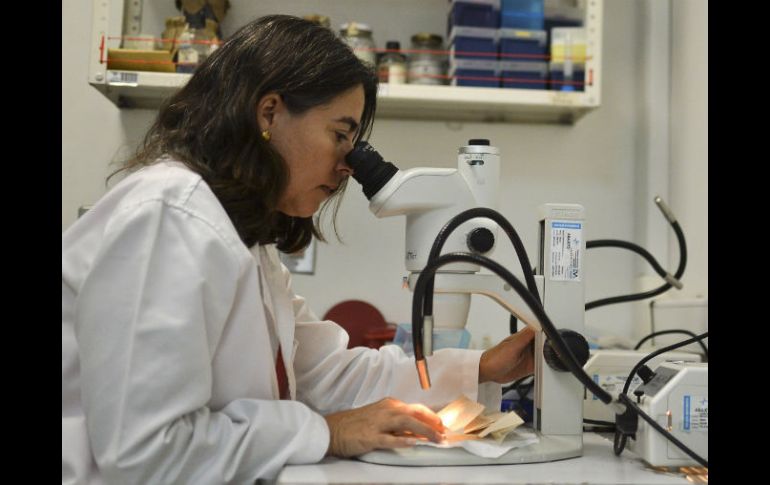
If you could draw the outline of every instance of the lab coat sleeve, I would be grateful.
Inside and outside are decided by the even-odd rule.
[[[212,390],[212,362],[248,260],[234,251],[233,241],[223,239],[215,226],[183,207],[174,207],[157,200],[114,214],[106,229],[103,243],[78,294],[76,330],[81,368],[82,397],[92,452],[106,483],[252,483],[255,479],[275,476],[286,463],[315,463],[325,455],[329,439],[325,420],[300,402],[239,398],[216,410],[208,408]]]
[[[291,275],[284,266],[283,270],[287,289],[291,295],[297,324],[295,334],[297,347],[294,365],[297,381],[297,397],[322,414],[363,406],[386,397],[393,397],[406,402],[419,402],[435,409],[442,407],[462,394],[485,405],[489,410],[499,410],[501,403],[501,385],[494,383],[478,384],[479,361],[483,350],[445,349],[436,351],[428,360],[432,387],[428,390],[420,389],[414,359],[406,355],[401,348],[395,345],[386,345],[378,350],[359,347],[347,350],[348,336],[342,327],[331,321],[320,321],[307,305],[305,299],[295,294],[291,288]]]

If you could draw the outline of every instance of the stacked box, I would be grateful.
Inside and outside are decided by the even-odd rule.
[[[535,30],[544,30],[544,4],[543,0],[502,0],[500,14],[500,26],[503,28],[513,28]]]
[[[530,30],[501,28],[498,32],[500,60],[505,61],[538,62],[545,62],[547,58],[547,33],[543,30]]]
[[[499,61],[500,79],[500,85],[504,88],[529,89],[546,89],[546,85],[548,80],[548,62],[538,62]]]
[[[451,59],[450,64],[449,74],[451,81],[451,85],[456,86],[489,87],[498,88],[500,84],[498,74],[498,60],[466,59]]]
[[[555,63],[551,62],[549,68],[550,90],[569,91],[584,91],[585,75],[585,66],[576,64],[572,66],[570,73],[570,66],[567,66],[563,63]]]
[[[450,59],[467,59],[496,60],[498,51],[497,34],[497,29],[485,27],[474,27],[454,26],[449,33]]]
[[[496,28],[500,25],[500,0],[451,0],[451,5],[448,20],[447,32],[451,31],[452,27],[457,26],[485,27]]]
[[[549,67],[550,73],[550,89],[564,91],[584,91],[585,73],[585,65],[587,54],[586,30],[582,28],[564,27],[552,29],[550,51],[551,59]]]
[[[497,60],[498,54],[497,31],[499,23],[499,0],[468,0],[464,1],[453,1],[449,16],[448,31],[449,58],[450,66],[449,70],[450,84],[456,86],[493,87],[499,87],[499,81],[497,77]]]

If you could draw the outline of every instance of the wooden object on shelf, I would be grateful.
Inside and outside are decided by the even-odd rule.
[[[138,71],[169,72],[175,72],[176,69],[172,59],[172,54],[164,50],[145,50],[119,49],[108,49],[107,68],[111,70]]]

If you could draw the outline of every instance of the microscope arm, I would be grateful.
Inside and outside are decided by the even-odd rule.
[[[434,281],[434,293],[480,294],[491,298],[520,320],[537,331],[542,331],[541,324],[519,294],[515,291],[497,275],[491,274],[465,273],[436,273]],[[420,274],[413,273],[408,276],[408,283],[410,290],[414,291],[414,286]],[[542,293],[543,277],[538,275],[535,278],[539,293]],[[432,349],[425,349],[426,355],[432,355]]]
[[[458,197],[462,200],[470,207],[473,203],[467,185],[456,169],[434,168],[413,168],[406,170],[400,170],[389,180],[387,184],[372,197],[370,203],[370,210],[379,218],[439,210],[443,208],[450,208],[458,204]]]

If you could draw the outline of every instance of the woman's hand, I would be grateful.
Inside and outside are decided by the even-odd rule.
[[[533,353],[534,345],[533,340],[536,333],[529,326],[514,334],[507,337],[498,344],[483,353],[479,365],[479,383],[491,381],[499,383],[506,383],[534,373],[534,358]]]
[[[392,398],[386,398],[375,403],[355,409],[335,413],[325,416],[330,432],[330,443],[327,455],[342,457],[358,456],[374,449],[408,447],[414,445],[418,438],[426,438],[436,443],[444,439],[444,427],[439,416],[422,404],[407,404]]]

